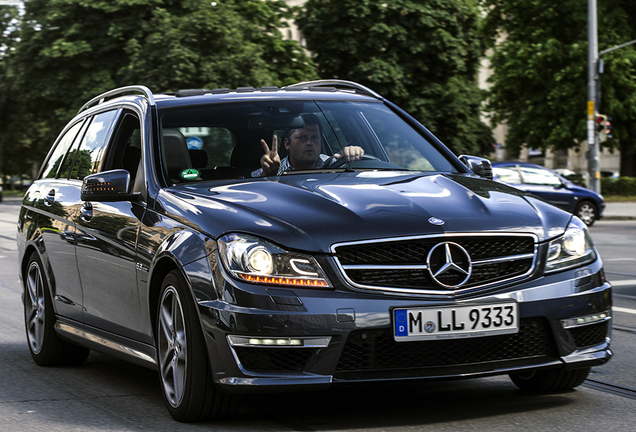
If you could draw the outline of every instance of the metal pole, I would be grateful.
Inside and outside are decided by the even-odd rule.
[[[603,56],[605,54],[624,47],[631,45],[636,43],[636,40],[633,40],[628,42],[609,48],[604,50],[599,53],[599,56]]]
[[[595,119],[597,112],[596,87],[598,60],[597,16],[597,7],[596,0],[588,0],[588,101],[587,138],[589,150],[589,159],[588,168],[590,179],[589,185],[591,189],[599,193],[601,192],[600,181],[600,163],[599,156],[600,150],[596,130],[596,123]]]

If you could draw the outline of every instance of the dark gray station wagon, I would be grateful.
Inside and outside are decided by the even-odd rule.
[[[491,165],[486,159],[453,155],[436,137],[404,111],[371,90],[349,81],[316,81],[283,88],[188,90],[156,95],[141,85],[117,89],[91,99],[61,132],[24,199],[17,229],[27,338],[34,361],[41,365],[81,364],[93,349],[157,370],[169,413],[179,421],[224,417],[234,405],[237,394],[257,391],[323,389],[331,385],[509,374],[516,386],[529,391],[559,391],[581,385],[592,367],[610,360],[611,288],[585,225],[576,217],[528,194],[491,180]]]

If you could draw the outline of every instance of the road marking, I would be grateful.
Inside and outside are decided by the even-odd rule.
[[[612,309],[613,311],[626,313],[635,314],[636,316],[636,310],[632,309],[613,306]]]
[[[624,280],[614,281],[610,281],[611,285],[614,287],[627,286],[632,285],[636,285],[636,281],[635,279],[631,279],[629,280]]]

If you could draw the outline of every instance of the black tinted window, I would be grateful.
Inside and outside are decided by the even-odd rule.
[[[109,132],[117,111],[108,111],[97,115],[93,117],[81,142],[79,150],[73,150],[72,153],[76,153],[75,159],[70,178],[82,180],[86,176],[94,173],[99,172],[105,151]]]
[[[84,122],[78,122],[65,132],[63,136],[59,140],[44,169],[41,178],[56,178],[59,170],[60,176],[64,178],[68,176],[68,170],[72,162],[72,152],[69,151],[83,123]]]

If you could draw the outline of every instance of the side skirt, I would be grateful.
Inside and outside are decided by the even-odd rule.
[[[63,321],[58,318],[55,325],[55,330],[60,337],[68,341],[105,354],[154,370],[158,370],[158,366],[156,360],[156,351],[155,347],[94,329],[85,327],[78,323],[66,321]]]

